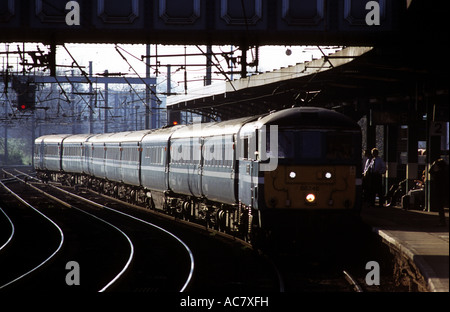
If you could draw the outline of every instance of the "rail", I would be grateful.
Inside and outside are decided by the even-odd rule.
[[[362,288],[359,284],[347,271],[343,270],[343,275],[344,273],[345,278],[350,284],[356,292],[363,292],[363,290]]]
[[[133,244],[128,236],[120,229],[114,225],[105,220],[65,202],[54,196],[42,190],[19,178],[4,170],[2,171],[27,185],[42,194],[48,197],[62,205],[66,207],[74,209],[100,221],[106,224],[116,230],[122,235],[124,236],[128,243],[130,248],[130,254],[125,265],[123,267],[121,271],[110,281],[103,287],[98,292],[103,292],[116,282],[126,271],[129,267],[131,263],[134,256],[134,248]],[[53,223],[60,231],[61,235],[63,235],[61,229],[53,221],[48,218],[38,210],[30,205],[11,190],[5,186],[1,181],[0,184],[17,197],[22,202],[35,210]],[[24,173],[21,173],[31,178],[36,179]],[[59,251],[62,245],[62,241],[58,249],[57,250]],[[49,260],[49,259],[42,263],[39,267]],[[3,286],[7,286],[7,284]]]
[[[49,184],[50,187],[72,197],[85,202],[96,207],[103,209],[125,216],[134,220],[145,224],[161,231],[165,233],[177,241],[181,244],[188,254],[190,261],[190,269],[187,277],[185,282],[179,291],[180,292],[184,292],[190,283],[192,279],[195,266],[195,263],[193,254],[189,247],[178,237],[172,233],[152,223],[123,212],[107,206],[95,202],[91,200],[65,190],[56,186]],[[31,179],[39,181],[39,180],[25,173],[18,171],[21,174],[25,175]],[[30,187],[36,188],[32,185],[22,180],[22,182],[27,183]],[[100,292],[105,290],[103,288]],[[6,173],[11,175],[10,173],[6,172]],[[120,275],[124,273],[122,271]],[[55,197],[49,194],[48,195]],[[111,285],[107,285],[108,287]]]
[[[52,225],[56,227],[60,235],[60,242],[57,248],[53,252],[53,253],[37,266],[16,278],[5,284],[0,286],[0,290],[20,280],[26,276],[34,272],[41,267],[51,260],[61,249],[63,245],[64,241],[64,235],[62,230],[56,223],[41,212],[36,208],[31,205],[13,191],[9,188],[2,182],[0,180],[0,185],[4,188],[22,203],[35,211],[44,218],[49,221]]]
[[[13,222],[11,220],[1,207],[0,206],[0,211],[4,214],[9,223],[11,227],[11,233],[9,237],[6,241],[1,247],[0,245],[0,251],[7,246],[12,239],[15,233],[15,228]]]

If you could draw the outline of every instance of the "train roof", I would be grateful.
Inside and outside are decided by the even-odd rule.
[[[35,144],[39,144],[43,142],[46,143],[60,143],[67,137],[71,135],[69,134],[50,134],[52,135],[47,135],[41,136],[35,139]]]
[[[200,123],[189,125],[178,130],[173,133],[172,138],[202,137],[221,135],[233,134],[237,133],[244,124],[258,117],[247,117],[236,119],[219,122],[204,123]]]
[[[137,131],[130,131],[122,132],[108,133],[95,135],[89,138],[87,142],[96,143],[117,143],[136,142],[140,142],[144,136],[152,132],[152,130],[141,130]]]
[[[95,135],[96,134],[77,134],[68,136],[66,138],[65,137],[63,143],[81,143],[85,142],[91,137]]]
[[[178,125],[174,126],[166,127],[158,129],[157,129],[147,134],[142,140],[143,143],[148,142],[146,141],[153,142],[158,142],[163,141],[167,142],[170,136],[176,131],[185,127],[187,127],[184,125]]]
[[[281,127],[290,127],[321,128],[325,127],[336,128],[342,128],[350,130],[360,130],[359,125],[353,120],[347,116],[329,109],[314,107],[296,107],[279,111],[260,117],[256,123],[258,126],[267,125],[277,125]]]

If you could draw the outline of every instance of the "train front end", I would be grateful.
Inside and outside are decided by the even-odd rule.
[[[275,170],[264,172],[264,185],[265,207],[269,209],[336,210],[354,210],[358,208],[357,188],[360,184],[361,179],[360,172],[361,165],[358,157],[359,153],[358,142],[360,138],[356,132],[332,129],[298,129],[280,128],[278,136],[279,153],[278,158],[278,164]]]
[[[284,232],[308,233],[312,230],[317,231],[341,227],[344,223],[358,215],[361,207],[361,131],[359,125],[348,117],[330,110],[315,108],[300,108],[278,112],[260,119],[259,129],[265,128],[266,131],[259,131],[259,142],[267,141],[264,147],[260,142],[258,154],[260,158],[258,177],[257,199],[259,226],[267,232]],[[261,170],[266,163],[266,170]]]

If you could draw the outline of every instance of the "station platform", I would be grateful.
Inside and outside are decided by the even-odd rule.
[[[446,226],[440,226],[438,212],[426,212],[415,210],[404,210],[400,207],[363,207],[361,214],[362,220],[367,224],[371,226],[373,231],[378,234],[396,255],[397,266],[396,270],[398,275],[405,275],[409,279],[415,279],[416,286],[412,290],[435,292],[449,292],[449,209],[445,207],[446,222]],[[414,277],[411,275],[420,275]]]

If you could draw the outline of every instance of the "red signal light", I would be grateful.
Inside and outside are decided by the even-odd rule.
[[[179,123],[177,121],[173,121],[173,125],[177,125]]]

